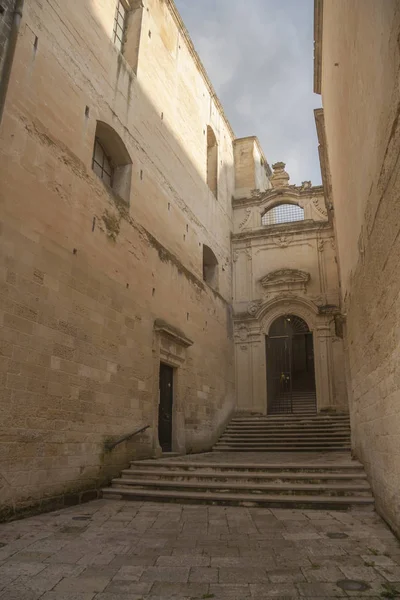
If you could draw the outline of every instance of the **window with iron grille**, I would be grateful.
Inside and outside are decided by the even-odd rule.
[[[114,19],[113,39],[114,43],[121,53],[123,48],[127,16],[127,10],[124,4],[121,0],[118,0],[116,11],[115,20]]]
[[[280,224],[299,221],[304,220],[304,209],[297,205],[293,204],[280,204],[265,213],[262,217],[262,226]]]
[[[113,169],[111,163],[104,150],[98,138],[95,139],[92,166],[93,171],[106,183],[111,187],[113,182]]]

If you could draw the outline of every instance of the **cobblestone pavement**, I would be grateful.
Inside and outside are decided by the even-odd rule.
[[[338,598],[346,597],[375,599],[396,598],[396,589],[400,590],[400,544],[379,517],[372,511],[356,510],[345,512],[188,505],[98,500],[91,503],[6,524],[0,525],[0,600],[127,600],[198,599],[235,600],[276,598],[280,600]],[[346,579],[366,582],[368,590],[345,592],[336,583]]]

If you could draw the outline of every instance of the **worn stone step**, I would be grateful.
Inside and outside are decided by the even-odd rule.
[[[213,446],[213,452],[315,452],[346,451],[350,451],[351,449],[350,445],[344,446],[339,445],[331,446],[287,446],[289,447],[281,446],[262,446],[258,447],[250,446],[221,446]]]
[[[307,446],[312,448],[315,446],[325,446],[340,445],[344,442],[347,446],[350,442],[350,437],[346,440],[330,440],[326,439],[316,440],[314,438],[308,439],[295,438],[289,439],[290,438],[282,439],[276,439],[265,437],[265,440],[256,440],[252,439],[246,440],[237,440],[236,438],[232,438],[229,440],[222,440],[217,444],[228,445],[236,445],[241,446],[241,445],[258,447],[266,445],[270,446],[273,445],[277,447]]]
[[[355,460],[350,462],[322,462],[318,464],[314,462],[281,462],[277,463],[239,462],[218,462],[194,460],[192,461],[188,459],[180,460],[146,459],[148,460],[137,460],[129,462],[134,468],[145,469],[149,467],[153,467],[165,469],[198,470],[204,469],[209,470],[229,471],[233,472],[242,471],[271,472],[279,471],[297,473],[297,472],[318,473],[351,473],[364,472],[362,464]]]
[[[182,489],[213,490],[246,491],[250,493],[257,493],[257,490],[279,493],[293,493],[298,492],[334,495],[343,495],[357,491],[361,496],[365,493],[371,495],[370,486],[364,483],[330,484],[324,483],[320,484],[306,483],[260,483],[249,485],[249,483],[226,482],[220,481],[211,481],[203,482],[195,480],[195,475],[190,481],[177,481],[145,479],[134,479],[126,477],[112,479],[112,485],[118,487],[134,486],[135,487],[153,487],[157,489],[164,488]]]
[[[222,435],[220,439],[250,440],[258,440],[267,438],[270,439],[282,439],[286,440],[301,439],[306,439],[310,438],[314,440],[335,439],[333,440],[342,439],[350,439],[350,432],[340,433],[333,431],[328,431],[323,434],[318,434],[308,431],[297,432],[285,431],[270,431],[266,433],[256,433],[252,434],[248,433],[232,433],[227,431]]]
[[[176,470],[159,469],[149,467],[145,469],[139,469],[132,467],[122,471],[122,477],[135,478],[146,477],[155,478],[159,477],[164,478],[172,478],[182,479],[195,477],[202,480],[214,479],[233,480],[243,480],[251,482],[258,481],[307,481],[312,482],[329,481],[337,483],[353,481],[366,482],[367,478],[364,471],[352,473],[346,473],[334,472],[330,473],[322,472],[313,473],[281,471],[271,472],[233,472],[225,470],[214,470],[204,471],[200,469],[192,471],[174,469]]]
[[[287,495],[257,494],[259,495],[212,492],[196,492],[173,490],[163,490],[124,488],[103,488],[103,496],[112,498],[153,500],[179,502],[184,502],[226,504],[249,506],[259,506],[309,508],[349,508],[355,505],[373,507],[374,501],[372,496],[347,496],[343,497],[337,496],[333,497],[327,496]]]

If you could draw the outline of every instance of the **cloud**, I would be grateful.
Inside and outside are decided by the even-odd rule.
[[[321,182],[313,109],[321,106],[320,97],[313,94],[313,0],[210,0],[175,0],[177,6],[237,136],[257,135],[269,162],[285,161],[293,183],[311,179],[315,185]]]

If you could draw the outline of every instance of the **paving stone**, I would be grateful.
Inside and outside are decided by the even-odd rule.
[[[208,567],[210,564],[210,557],[203,555],[181,555],[179,556],[163,556],[159,557],[156,563],[156,567]]]
[[[189,582],[204,583],[218,583],[218,569],[209,567],[194,567],[190,569]]]
[[[0,592],[0,598],[3,600],[37,600],[43,596],[44,590],[33,590],[19,583],[12,583]]]
[[[99,576],[85,577],[83,574],[76,577],[68,577],[61,580],[54,590],[56,592],[99,592],[103,591],[109,583],[111,578],[106,576]]]
[[[159,581],[166,582],[172,582],[183,583],[188,581],[189,573],[189,568],[183,567],[149,567],[145,569],[141,578],[141,581],[148,582],[155,582]]]
[[[324,583],[297,583],[296,586],[299,591],[300,596],[312,596],[325,598],[336,597],[346,597],[346,593],[338,587],[333,583]]]
[[[375,570],[374,568],[365,566],[363,567],[358,567],[346,566],[344,565],[339,568],[347,579],[358,580],[369,582],[379,579],[383,579],[382,575]]]
[[[247,584],[264,582],[268,581],[268,577],[265,569],[259,568],[242,568],[238,567],[234,568],[229,568],[223,567],[219,569],[219,583],[236,583]]]
[[[138,581],[142,575],[144,571],[144,567],[136,566],[122,566],[113,577],[113,581],[123,580],[130,581]]]
[[[299,567],[298,569],[285,569],[267,570],[268,577],[272,583],[283,583],[298,582],[302,582],[306,581],[306,579]]]
[[[157,556],[135,555],[127,554],[129,555],[121,555],[115,556],[108,566],[111,567],[119,567],[127,565],[134,566],[154,566],[157,560]]]
[[[169,599],[171,596],[176,595],[180,598],[184,597],[191,598],[200,598],[208,593],[209,587],[209,583],[185,583],[163,582],[156,582],[152,585],[150,598],[158,595]]]
[[[388,566],[376,566],[375,569],[376,571],[381,577],[390,582],[400,582],[400,567],[398,566],[386,565]],[[400,591],[400,586],[399,589]]]
[[[283,598],[290,600],[293,598],[296,599],[300,597],[293,583],[265,583],[263,584],[250,584],[251,595],[257,599],[268,598]]]
[[[216,600],[242,600],[243,598],[247,598],[251,596],[250,586],[246,584],[210,584],[209,590],[209,594],[213,594]]]
[[[308,567],[302,568],[302,571],[305,577],[308,582],[336,582],[343,578],[343,574],[341,570],[337,567],[331,566],[324,566],[316,565],[310,568]]]
[[[56,592],[52,591],[47,593],[43,596],[42,596],[40,600],[92,600],[95,596],[95,592]]]

